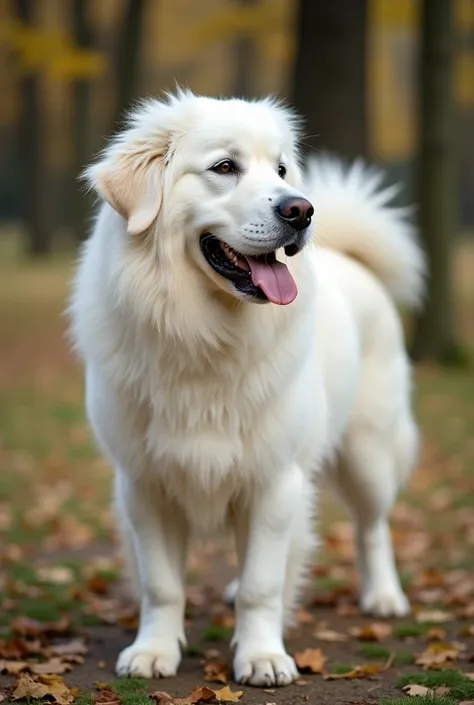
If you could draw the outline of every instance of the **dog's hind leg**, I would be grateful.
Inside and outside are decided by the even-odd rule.
[[[365,419],[361,424],[356,420],[350,428],[341,454],[340,463],[334,473],[337,486],[354,517],[356,542],[361,582],[360,607],[366,612],[382,616],[399,616],[409,613],[410,607],[401,587],[395,563],[388,517],[400,489],[412,470],[415,461],[418,438],[416,427],[409,413],[398,421],[390,438]]]
[[[382,403],[373,387],[365,387],[362,381],[363,392],[348,430],[337,467],[333,472],[333,477],[342,496],[354,516],[357,550],[361,581],[361,606],[364,611],[383,616],[408,614],[410,607],[401,587],[395,563],[388,518],[399,491],[411,473],[417,457],[418,433],[407,403],[395,407]]]

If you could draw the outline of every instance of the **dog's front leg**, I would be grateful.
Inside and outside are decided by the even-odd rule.
[[[242,569],[241,578],[235,602],[236,614],[236,627],[233,642],[236,647],[234,666],[235,677],[238,682],[267,687],[288,685],[297,677],[298,673],[293,659],[286,653],[283,642],[283,598],[286,568],[294,517],[301,503],[303,480],[301,469],[295,465],[286,471],[275,473],[268,486],[261,488],[249,505],[237,508],[236,523],[237,537],[241,555]]]
[[[127,548],[135,555],[128,556],[131,569],[139,571],[136,582],[140,585],[141,597],[139,630],[134,643],[122,651],[118,659],[116,668],[118,676],[163,677],[175,675],[181,659],[181,645],[185,643],[184,626],[185,593],[184,586],[185,557],[188,533],[187,524],[179,508],[172,503],[155,494],[152,488],[142,486],[126,477],[119,475],[117,479],[117,508],[125,524],[124,529],[130,531],[132,540]]]

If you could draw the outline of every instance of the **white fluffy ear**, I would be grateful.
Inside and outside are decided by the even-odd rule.
[[[153,222],[158,215],[162,200],[162,182],[165,159],[165,154],[144,154],[132,149],[126,152],[111,154],[101,161],[89,167],[85,173],[85,177],[89,183],[128,223],[127,232],[132,235],[136,235],[145,231]]]

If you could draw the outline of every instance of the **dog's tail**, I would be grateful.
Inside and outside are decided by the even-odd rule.
[[[422,303],[425,285],[426,263],[424,255],[417,241],[415,229],[407,217],[412,209],[395,207],[390,203],[399,190],[399,185],[383,187],[384,173],[367,166],[360,160],[347,167],[335,158],[323,157],[309,160],[306,177],[306,192],[315,207],[315,240],[320,246],[342,252],[364,264],[380,279],[397,303],[415,307]]]

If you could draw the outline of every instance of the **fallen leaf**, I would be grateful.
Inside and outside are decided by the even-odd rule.
[[[454,614],[445,611],[439,610],[426,610],[419,612],[416,616],[416,621],[419,623],[443,623],[449,621],[454,620]]]
[[[214,691],[215,697],[218,702],[238,702],[243,695],[243,691],[232,691],[228,685],[216,691]]]
[[[470,680],[474,681],[474,673],[464,673],[464,676]]]
[[[23,699],[41,699],[50,693],[47,686],[34,680],[29,676],[22,676],[18,682],[13,694],[13,700]]]
[[[14,660],[5,660],[1,659],[0,662],[0,673],[6,673],[10,675],[16,675],[26,670],[28,670],[29,666],[28,662],[24,661]]]
[[[435,642],[429,645],[427,649],[420,654],[416,655],[415,662],[417,665],[421,665],[425,669],[437,668],[445,664],[456,660],[460,651],[459,645],[442,643]]]
[[[205,664],[204,669],[204,680],[208,682],[214,682],[226,684],[229,676],[229,669],[227,663],[224,661],[217,662],[210,662]]]
[[[320,649],[311,649],[309,648],[305,650],[294,654],[295,662],[299,670],[317,674],[323,673],[325,662],[326,664],[327,658]]]
[[[27,675],[22,675],[19,680],[13,694],[13,700],[25,698],[41,699],[47,696],[51,696],[58,705],[70,705],[75,699],[78,693],[77,689],[68,687],[60,677],[56,675],[43,675],[33,678]]]
[[[66,672],[72,669],[72,664],[65,662],[60,659],[56,657],[49,660],[43,663],[35,664],[30,664],[29,669],[32,672],[36,674],[54,674],[58,675]]]
[[[323,678],[326,680],[349,679],[370,678],[380,673],[382,669],[380,665],[374,664],[366,664],[368,665],[357,666],[351,671],[344,673],[339,674],[335,673],[329,673],[324,675]]]
[[[12,638],[14,639],[0,640],[0,657],[3,658],[13,660],[20,660],[26,656],[34,654],[40,654],[44,652],[44,648],[39,640],[33,641],[29,641],[19,638]]]
[[[60,585],[66,585],[71,583],[74,581],[75,577],[74,571],[70,568],[66,566],[45,566],[37,569],[37,576],[40,581]]]
[[[310,624],[314,622],[314,617],[311,613],[306,610],[302,609],[299,609],[296,615],[296,619],[298,623],[302,625],[306,624]]]
[[[156,691],[149,696],[157,705],[168,705],[174,702],[173,698],[166,692],[162,691]]]
[[[37,637],[43,635],[54,635],[67,633],[70,629],[70,621],[68,617],[64,616],[54,622],[42,622],[26,617],[19,617],[12,621],[11,626],[11,631],[21,636],[28,637]]]
[[[329,629],[323,626],[321,626],[313,632],[314,637],[322,641],[333,642],[340,642],[347,641],[348,637],[346,634]]]
[[[303,686],[309,684],[310,682],[310,681],[302,679],[298,679],[295,681],[295,685],[299,686]]]
[[[105,595],[109,590],[110,585],[102,576],[98,575],[93,575],[89,580],[87,584],[87,588],[90,592],[101,595]]]
[[[353,627],[348,630],[348,633],[352,636],[357,638],[362,641],[380,641],[390,636],[393,630],[391,625],[384,623],[372,623],[372,624],[359,627]]]
[[[119,696],[114,690],[110,689],[102,689],[98,694],[94,695],[93,701],[93,705],[121,705],[121,701]]]
[[[195,688],[190,695],[184,698],[180,698],[172,699],[173,705],[194,705],[197,703],[204,702],[215,699],[215,691],[210,688],[206,686]]]
[[[446,638],[446,631],[442,628],[438,627],[434,627],[430,629],[429,629],[427,633],[427,639],[431,641],[441,641]]]
[[[402,689],[407,695],[412,697],[421,696],[425,696],[432,693],[431,689],[423,685],[417,684],[406,684]]]

